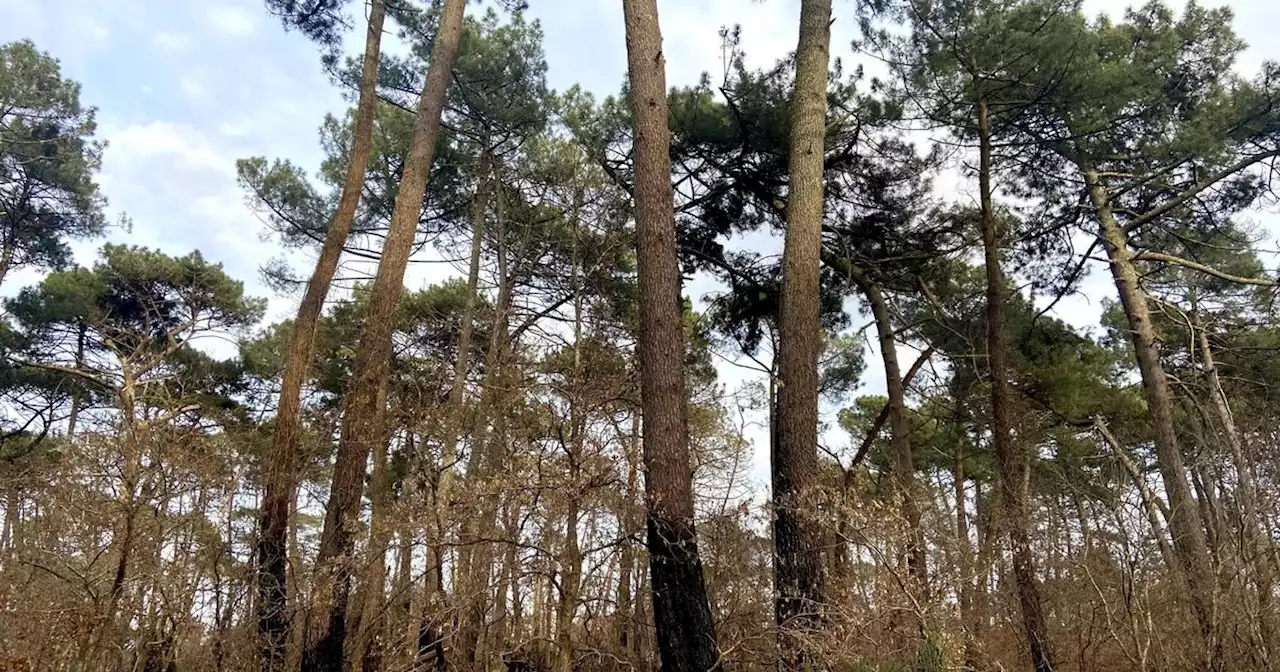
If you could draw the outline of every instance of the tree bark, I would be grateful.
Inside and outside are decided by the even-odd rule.
[[[953,482],[956,504],[956,534],[957,568],[959,576],[958,604],[963,632],[963,671],[972,672],[982,669],[982,663],[975,631],[976,616],[974,606],[973,550],[970,539],[969,523],[966,508],[966,478],[964,467],[963,443],[957,440],[953,466]]]
[[[635,203],[639,293],[639,365],[641,378],[648,545],[657,643],[662,667],[668,672],[706,672],[718,666],[718,652],[696,536],[683,364],[684,356],[681,280],[677,261],[670,157],[665,62],[656,0],[623,0],[631,103],[634,119]]]
[[[580,477],[585,420],[581,409],[585,401],[581,398],[582,384],[582,365],[581,356],[583,313],[583,301],[578,249],[583,191],[579,187],[575,192],[572,218],[574,229],[572,281],[574,289],[573,364],[568,387],[569,397],[569,418],[571,437],[566,447],[569,479],[565,517],[565,547],[561,558],[560,599],[556,637],[557,653],[556,672],[572,672],[574,657],[572,634],[574,619],[579,603],[579,595],[583,560],[579,540],[579,528],[582,499]]]
[[[1159,343],[1150,316],[1147,297],[1139,282],[1139,277],[1124,229],[1111,210],[1110,196],[1096,171],[1085,166],[1081,172],[1101,228],[1100,233],[1108,255],[1111,271],[1130,329],[1130,336],[1146,393],[1157,459],[1170,507],[1169,523],[1175,553],[1188,588],[1187,597],[1203,638],[1211,669],[1218,669],[1220,646],[1217,640],[1212,603],[1214,583],[1205,531],[1198,519],[1197,506],[1175,430],[1172,397],[1160,356]]]
[[[457,460],[457,444],[464,425],[463,420],[466,379],[474,330],[475,315],[479,301],[478,288],[483,242],[492,177],[492,160],[486,135],[479,160],[478,184],[472,203],[472,232],[466,298],[455,358],[452,383],[449,393],[444,432],[441,471],[441,496],[446,503],[451,501],[454,464]]]
[[[13,257],[15,252],[16,244],[13,239],[12,227],[9,234],[5,236],[4,244],[0,244],[0,285],[1,287],[13,265]]]
[[[789,161],[789,196],[783,258],[781,307],[779,319],[778,364],[779,384],[776,415],[776,441],[772,469],[775,557],[775,605],[782,669],[798,670],[815,663],[811,639],[820,627],[823,593],[822,533],[813,513],[819,488],[817,448],[818,400],[818,363],[822,342],[819,297],[821,239],[824,199],[824,169],[831,0],[801,0]]]
[[[262,672],[280,672],[286,668],[286,652],[290,622],[287,601],[287,541],[290,511],[295,501],[297,439],[301,423],[301,390],[311,364],[318,321],[345,244],[352,228],[372,149],[373,123],[378,102],[376,92],[381,40],[386,10],[386,0],[371,0],[371,5],[350,161],[338,206],[325,237],[321,252],[294,321],[277,410],[275,432],[266,470],[257,555],[258,627],[259,666]]]
[[[501,409],[508,385],[504,378],[508,351],[510,310],[515,290],[515,280],[508,275],[504,225],[500,216],[497,223],[498,249],[498,295],[486,360],[482,394],[472,439],[472,452],[464,475],[466,491],[490,493],[495,477],[503,473],[505,437],[494,438],[490,427],[491,419],[496,428],[504,421]],[[460,616],[455,646],[473,668],[481,653],[493,561],[493,539],[499,508],[493,501],[494,493],[482,498],[461,525],[459,550],[454,594]]]
[[[1101,418],[1095,418],[1095,427],[1110,447],[1123,468],[1133,482],[1139,493],[1146,514],[1161,553],[1162,558],[1171,572],[1178,572],[1178,566],[1161,517],[1167,517],[1167,508],[1162,507],[1162,503],[1156,494],[1152,492],[1138,467],[1125,452],[1124,448],[1107,427]]]
[[[403,292],[403,279],[412,249],[434,155],[452,68],[457,56],[466,0],[445,0],[433,46],[429,69],[418,107],[415,127],[378,269],[363,316],[362,330],[351,382],[344,400],[342,425],[330,496],[317,561],[317,589],[329,599],[327,619],[320,617],[314,638],[308,643],[303,662],[304,672],[337,670],[341,663],[352,570],[352,536],[360,511],[360,500],[366,464],[373,442],[386,439],[381,429],[385,411],[378,403],[379,391],[389,371],[395,308]]]
[[[1191,325],[1195,332],[1202,359],[1204,372],[1209,385],[1213,408],[1224,431],[1236,476],[1237,499],[1240,505],[1242,537],[1245,543],[1244,554],[1253,568],[1253,577],[1259,600],[1258,624],[1260,656],[1269,660],[1273,628],[1271,609],[1274,580],[1271,561],[1274,545],[1262,524],[1257,505],[1257,491],[1252,469],[1236,426],[1230,404],[1223,387],[1205,326],[1194,318]]]
[[[373,445],[372,473],[369,490],[371,506],[369,543],[367,551],[366,568],[360,603],[360,611],[353,620],[357,626],[353,628],[356,635],[351,654],[351,668],[359,672],[376,672],[377,665],[369,666],[378,659],[387,625],[386,600],[386,556],[391,537],[389,516],[390,500],[390,488],[387,449],[387,440],[382,440]]]
[[[430,501],[429,497],[424,497],[424,489],[419,488],[414,474],[421,468],[414,428],[410,427],[406,432],[402,455],[402,469],[400,475],[400,493],[396,500],[397,554],[397,566],[394,593],[396,600],[395,617],[390,629],[392,635],[388,641],[392,647],[390,664],[395,669],[403,669],[413,664],[417,630],[417,622],[413,614],[413,574],[414,534],[420,528],[419,501]]]
[[[452,511],[453,503],[454,464],[458,460],[457,445],[464,426],[462,418],[465,407],[465,387],[476,312],[479,301],[478,288],[485,227],[492,182],[492,160],[486,135],[479,159],[478,182],[472,205],[472,233],[466,297],[445,421],[440,482],[438,497],[447,511]],[[475,599],[479,596],[469,592],[473,571],[470,559],[476,548],[466,544],[458,550],[457,576],[465,580],[461,590],[454,591],[461,599]],[[472,440],[472,454],[467,466],[466,480],[469,488],[476,486],[476,478],[486,473],[482,466],[486,432],[482,429]],[[497,339],[491,338],[481,410],[477,414],[477,427],[488,422],[487,406],[491,403]],[[461,621],[464,628],[460,639],[465,656],[474,663],[476,641],[465,625],[474,625],[474,635],[478,639],[480,625],[468,616]],[[445,596],[439,595],[441,606]]]
[[[72,394],[71,406],[69,411],[67,429],[67,438],[74,438],[77,429],[83,402],[83,391],[80,380],[75,381],[76,387]],[[87,332],[87,325],[82,318],[77,327],[77,346],[74,363],[76,372],[83,371]]]
[[[988,108],[985,100],[980,97],[977,103],[979,143],[979,180],[982,232],[987,282],[987,347],[992,413],[991,432],[1000,478],[1003,516],[1002,522],[1011,544],[1013,572],[1033,667],[1038,672],[1052,672],[1053,664],[1043,603],[1036,575],[1035,559],[1030,544],[1031,520],[1026,498],[1030,464],[1025,446],[1013,438],[1010,390],[1007,370],[1005,332],[1005,280],[1000,261],[1002,235],[994,210],[991,181],[992,153]]]
[[[921,514],[916,492],[917,488],[914,457],[910,434],[911,430],[906,401],[906,381],[903,377],[897,352],[892,319],[886,299],[879,286],[862,272],[853,276],[871,307],[877,331],[879,347],[885,369],[891,444],[895,458],[895,485],[902,499],[902,512],[908,526],[907,554],[909,574],[912,578],[917,598],[928,592],[928,574],[923,537],[920,528]]]
[[[11,481],[5,487],[5,515],[3,521],[3,528],[0,532],[0,559],[6,560],[0,567],[9,569],[10,558],[16,554],[17,543],[13,543],[20,520],[20,510],[22,499],[20,486],[17,477],[12,477]]]
[[[953,484],[956,507],[956,564],[959,576],[957,595],[963,635],[963,671],[977,672],[986,668],[980,640],[981,620],[978,596],[978,562],[971,534],[971,526],[967,508],[967,484],[970,479],[965,470],[965,464],[967,457],[965,436],[968,418],[963,404],[972,383],[972,376],[956,371],[947,387],[953,407],[949,418],[953,452]],[[975,480],[975,504],[979,504],[980,484]]]
[[[565,547],[561,558],[560,597],[557,613],[556,644],[557,649],[556,672],[572,672],[573,668],[574,650],[572,637],[573,619],[579,603],[579,592],[582,561],[578,538],[578,530],[580,510],[578,493],[570,494],[568,508],[565,515],[566,533]]]
[[[635,568],[636,552],[629,539],[624,541],[620,549],[616,615],[618,632],[618,643],[622,652],[629,653],[634,639],[634,625],[632,616],[633,594],[632,585]],[[627,474],[625,499],[618,513],[618,525],[623,535],[630,535],[639,531],[641,523],[633,513],[639,492],[640,430],[640,415],[633,415],[631,432],[627,445]]]
[[[519,599],[519,592],[521,573],[517,542],[520,538],[520,502],[513,497],[504,498],[502,509],[502,526],[504,537],[507,542],[503,555],[496,597],[497,606],[496,620],[499,624],[497,639],[505,651],[511,641],[520,642],[522,637],[521,624],[522,617]],[[508,602],[508,594],[512,598]]]

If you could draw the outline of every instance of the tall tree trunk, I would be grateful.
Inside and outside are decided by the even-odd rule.
[[[92,644],[83,654],[102,657],[103,666],[109,666],[111,662],[103,655],[110,649],[107,638],[114,635],[128,577],[132,569],[138,534],[139,494],[143,489],[143,472],[142,447],[137,426],[136,385],[132,366],[126,359],[123,363],[123,380],[116,393],[122,418],[119,430],[122,452],[121,481],[117,501],[123,518],[115,531],[111,542],[118,550],[112,581]]]
[[[957,568],[959,576],[958,596],[959,600],[959,609],[963,631],[964,671],[975,672],[983,667],[976,634],[975,592],[973,571],[974,563],[967,510],[966,481],[964,466],[963,442],[957,441],[953,464],[953,482],[956,504],[956,534]]]
[[[471,204],[472,236],[469,261],[466,298],[455,358],[453,375],[443,427],[444,434],[437,499],[448,517],[454,505],[455,464],[458,460],[458,442],[464,429],[465,391],[476,313],[479,300],[478,288],[485,227],[492,184],[492,157],[489,145],[489,136],[484,134],[478,162],[477,187]],[[458,577],[466,577],[471,571],[470,558],[475,549],[469,545],[460,549],[459,561],[454,567]],[[468,464],[468,485],[473,485],[471,475],[480,457],[480,444],[473,439],[472,459]],[[432,603],[442,608],[444,601],[442,581]],[[487,422],[487,418],[480,414],[479,423]],[[455,590],[456,595],[464,595],[465,591]],[[443,552],[439,555],[443,563]]]
[[[16,555],[17,544],[15,542],[17,528],[20,522],[20,511],[22,499],[20,483],[17,476],[10,478],[5,488],[5,514],[3,522],[3,528],[0,532],[0,559],[4,560],[0,567],[8,569],[11,557]]]
[[[917,599],[928,592],[928,576],[924,543],[920,527],[921,514],[917,494],[915,467],[906,399],[906,382],[903,377],[897,352],[892,319],[886,299],[879,286],[860,271],[853,277],[870,305],[876,326],[880,351],[885,370],[892,449],[895,457],[894,470],[895,486],[902,500],[903,515],[908,525],[907,555],[909,572],[914,584],[913,588]]]
[[[978,544],[973,573],[975,589],[972,608],[975,615],[973,626],[973,638],[978,643],[979,663],[986,663],[985,659],[980,656],[985,653],[983,647],[992,621],[991,614],[991,578],[994,556],[998,550],[997,537],[994,527],[995,510],[991,503],[993,484],[984,489],[981,481],[974,480],[976,539]]]
[[[305,641],[306,609],[295,609],[289,613],[289,625],[285,642],[285,654],[286,658],[285,669],[291,671],[300,669],[303,648]],[[301,596],[309,594],[309,577],[295,570],[290,576],[286,587],[288,599],[300,604]],[[299,538],[299,525],[290,525],[288,532],[288,558],[292,567],[299,568],[304,566]],[[290,500],[296,502],[301,484],[295,481],[293,493]],[[254,604],[249,613],[258,614],[258,605]],[[251,595],[248,602],[254,602]]]
[[[1000,259],[1002,236],[994,208],[991,182],[992,152],[988,108],[985,100],[980,97],[977,103],[980,160],[979,172],[982,232],[987,282],[987,348],[992,410],[992,439],[1000,477],[1003,516],[1001,521],[1010,541],[1014,577],[1033,667],[1038,672],[1052,672],[1053,665],[1043,601],[1037,581],[1034,555],[1030,545],[1031,520],[1027,500],[1029,456],[1023,442],[1013,438],[1010,392],[1006,362],[1005,323],[1006,287]]]
[[[570,495],[569,505],[565,514],[566,530],[565,548],[561,558],[560,597],[557,613],[556,644],[557,649],[556,672],[572,672],[573,668],[574,650],[572,638],[573,618],[579,604],[579,588],[582,560],[578,542],[579,508],[579,496],[575,493]]]
[[[801,0],[789,163],[789,195],[783,259],[781,308],[779,320],[778,363],[779,384],[776,415],[776,441],[772,469],[773,500],[776,512],[774,521],[776,617],[779,630],[780,662],[784,669],[799,669],[813,663],[815,652],[806,643],[819,628],[823,599],[823,565],[820,555],[822,533],[814,516],[818,491],[818,364],[822,342],[820,315],[820,261],[824,198],[824,168],[831,8],[831,0]]]
[[[3,243],[0,243],[0,285],[1,287],[13,265],[13,257],[15,252],[16,244],[14,241],[14,235],[11,228],[9,233],[5,237]]]
[[[354,620],[355,644],[351,649],[351,669],[376,672],[376,664],[372,667],[385,643],[382,639],[386,630],[387,617],[385,600],[386,576],[386,558],[391,536],[389,515],[390,501],[390,488],[387,452],[387,441],[379,441],[373,447],[373,461],[370,488],[371,509],[369,543],[359,612]]]
[[[515,289],[513,277],[508,276],[504,226],[500,216],[497,223],[498,247],[498,297],[486,360],[482,395],[472,439],[472,452],[464,477],[467,491],[473,493],[490,491],[495,477],[503,473],[505,448],[502,433],[495,439],[490,428],[491,421],[496,428],[504,422],[501,409],[508,384],[504,378],[508,351],[510,311]],[[493,561],[493,540],[499,508],[493,501],[494,492],[479,500],[461,526],[455,599],[458,603],[459,619],[456,648],[472,668],[481,658],[481,646],[490,591],[490,583]]]
[[[433,46],[429,69],[418,107],[413,135],[377,273],[362,318],[362,329],[350,386],[344,399],[342,424],[333,479],[317,561],[317,591],[328,600],[327,619],[322,616],[304,655],[303,668],[306,672],[337,670],[341,665],[352,569],[352,533],[358,520],[365,467],[373,442],[386,439],[381,427],[385,410],[378,404],[379,392],[389,371],[395,308],[403,292],[403,280],[415,236],[432,164],[451,72],[457,55],[466,0],[445,0]]]
[[[980,640],[980,612],[978,602],[978,563],[971,535],[971,527],[967,507],[967,485],[969,478],[965,470],[966,454],[966,438],[967,414],[963,405],[963,399],[968,396],[972,378],[957,371],[953,377],[948,389],[953,406],[950,418],[950,427],[953,450],[953,483],[956,508],[956,540],[957,568],[959,576],[958,604],[963,632],[963,671],[968,672],[977,672],[986,668]],[[975,504],[980,485],[975,481]]]
[[[1251,465],[1238,432],[1226,393],[1223,387],[1205,326],[1196,318],[1192,322],[1201,354],[1205,376],[1209,383],[1212,406],[1223,429],[1236,474],[1237,496],[1241,511],[1241,531],[1245,544],[1244,555],[1252,566],[1253,577],[1259,600],[1258,622],[1260,657],[1269,659],[1273,629],[1271,608],[1274,579],[1271,560],[1274,545],[1262,524],[1257,505],[1257,492]]]
[[[384,666],[397,670],[406,669],[412,664],[417,622],[413,615],[413,574],[414,534],[420,527],[420,504],[430,500],[418,486],[414,474],[418,471],[420,462],[415,424],[406,422],[403,443],[393,462],[398,479],[390,482],[394,495],[391,502],[391,526],[394,530],[396,550],[395,555],[396,562],[391,592],[391,603],[388,607],[387,643],[385,650]]]
[[[512,645],[521,641],[522,616],[519,601],[520,566],[517,542],[520,538],[520,503],[512,497],[504,498],[502,509],[502,526],[504,538],[507,542],[504,549],[496,598],[497,611],[495,620],[500,624],[497,634],[497,640],[502,646],[505,653]]]
[[[634,119],[635,199],[639,294],[639,364],[642,390],[643,450],[646,478],[647,531],[657,643],[663,669],[669,672],[707,672],[718,665],[718,653],[695,527],[683,365],[684,354],[681,280],[677,262],[670,156],[665,62],[656,0],[623,0],[631,103]]]
[[[620,548],[619,571],[616,613],[618,633],[618,643],[623,653],[629,653],[632,645],[634,626],[632,610],[634,593],[632,589],[633,577],[635,570],[636,551],[630,541],[626,539]],[[640,430],[640,415],[632,415],[631,435],[628,442],[626,496],[618,515],[619,528],[623,535],[630,535],[639,531],[641,522],[633,516],[639,490]]]
[[[305,294],[297,312],[286,358],[277,410],[275,432],[266,470],[257,557],[259,664],[262,672],[280,672],[285,669],[288,632],[291,620],[287,603],[287,541],[290,511],[294,503],[297,462],[296,445],[301,423],[301,390],[311,364],[317,325],[346,241],[352,228],[372,149],[372,132],[377,103],[376,90],[381,40],[386,10],[386,0],[371,0],[371,5],[350,161],[339,202]]]
[[[83,402],[83,390],[79,381],[75,381],[76,387],[72,394],[71,406],[68,417],[67,432],[67,438],[74,438],[77,428]],[[87,325],[82,318],[77,324],[77,342],[74,363],[76,372],[83,371],[86,345]]]
[[[647,625],[653,621],[653,603],[650,576],[650,572],[638,571],[637,575],[633,601],[633,607],[631,619],[632,623],[637,626],[633,631],[631,659],[645,663],[650,662],[653,649],[658,648],[655,641],[648,636],[650,631]],[[649,667],[661,669],[657,664]]]
[[[540,573],[533,576],[532,599],[530,618],[532,624],[531,629],[531,638],[535,640],[543,638],[545,631],[543,627],[543,615],[546,609],[547,597],[547,582]]]
[[[460,433],[464,430],[463,416],[465,405],[465,388],[475,321],[475,315],[479,301],[478,288],[485,227],[492,180],[492,160],[487,133],[483,139],[484,146],[479,157],[478,182],[472,205],[472,236],[467,284],[467,292],[457,346],[452,382],[449,393],[445,418],[441,470],[441,495],[446,503],[451,502],[454,464],[457,460],[457,447]]]
[[[429,493],[431,506],[424,532],[425,546],[424,590],[420,620],[415,632],[417,645],[414,654],[415,664],[413,669],[425,669],[425,665],[432,662],[439,671],[445,669],[446,665],[443,637],[443,628],[447,599],[444,584],[444,573],[447,506],[440,493],[441,477],[431,478],[425,473],[419,477],[420,489]],[[441,464],[436,473],[444,470]]]
[[[573,366],[568,387],[569,403],[570,440],[567,446],[568,475],[569,479],[568,498],[565,514],[565,547],[561,558],[560,599],[556,637],[557,652],[556,672],[572,672],[574,656],[572,633],[574,616],[578,607],[582,565],[582,558],[579,541],[579,527],[582,495],[580,477],[585,419],[582,412],[582,364],[581,355],[583,316],[583,301],[578,249],[583,191],[579,187],[575,191],[572,218],[574,226],[572,280],[574,291]]]
[[[1191,480],[1199,507],[1200,519],[1205,529],[1209,558],[1219,558],[1222,554],[1220,532],[1222,527],[1221,522],[1220,508],[1217,503],[1216,482],[1206,472],[1206,466],[1201,462],[1193,461],[1190,470]],[[1224,575],[1223,580],[1228,579]]]
[[[1214,581],[1205,531],[1199,520],[1186,465],[1176,436],[1171,392],[1160,358],[1159,343],[1150,315],[1147,297],[1139,282],[1139,275],[1123,227],[1112,212],[1109,192],[1096,171],[1086,166],[1082,174],[1098,219],[1112,274],[1129,326],[1132,343],[1146,393],[1157,459],[1170,507],[1169,525],[1180,568],[1188,587],[1187,598],[1200,630],[1211,670],[1219,666],[1220,643],[1217,638],[1213,610]]]
[[[1115,438],[1101,418],[1095,418],[1095,427],[1107,443],[1138,491],[1153,535],[1156,539],[1163,560],[1171,572],[1178,572],[1178,565],[1162,520],[1167,519],[1168,510],[1156,494],[1152,492],[1139,468],[1126,453],[1122,444]]]

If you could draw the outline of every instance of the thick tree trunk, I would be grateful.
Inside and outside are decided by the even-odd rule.
[[[779,320],[778,364],[779,382],[776,416],[776,444],[772,467],[774,510],[776,620],[779,629],[780,661],[783,669],[801,669],[814,663],[815,652],[809,642],[820,626],[823,597],[822,533],[815,516],[819,484],[817,450],[818,398],[818,364],[822,341],[819,300],[821,233],[823,219],[826,100],[828,76],[831,0],[802,0],[796,62],[796,80],[793,100],[789,168],[789,197],[783,258],[781,310]]]
[[[1203,638],[1210,668],[1215,670],[1219,665],[1220,644],[1216,634],[1213,604],[1214,579],[1205,532],[1200,522],[1186,466],[1176,436],[1171,393],[1160,357],[1159,344],[1150,316],[1147,297],[1139,282],[1139,277],[1123,226],[1115,219],[1110,206],[1110,195],[1095,170],[1086,167],[1081,171],[1101,228],[1100,233],[1106,248],[1114,281],[1130,327],[1131,339],[1147,396],[1157,458],[1170,508],[1169,524],[1175,553],[1188,588],[1187,597]]]
[[[980,162],[979,171],[982,231],[987,282],[987,348],[992,410],[992,439],[1000,477],[1003,516],[1001,521],[1010,541],[1014,576],[1032,663],[1036,672],[1052,672],[1053,666],[1043,602],[1036,576],[1035,559],[1030,544],[1031,523],[1027,500],[1027,487],[1030,465],[1026,447],[1013,437],[1011,400],[1007,369],[1007,347],[1005,341],[1005,280],[1000,261],[1002,237],[994,208],[991,182],[992,154],[988,110],[985,100],[979,99],[977,105]]]
[[[647,530],[657,643],[663,669],[669,672],[706,672],[718,666],[718,651],[696,537],[683,365],[684,352],[681,280],[677,261],[669,141],[667,93],[661,33],[656,0],[623,0],[631,103],[634,118],[635,208],[640,305],[638,346],[643,408],[643,450],[646,473]]]
[[[346,395],[338,451],[317,563],[317,589],[328,601],[326,618],[321,614],[315,635],[304,653],[303,671],[334,671],[340,666],[346,633],[346,619],[352,570],[352,535],[357,523],[366,464],[373,442],[386,439],[381,429],[385,410],[378,404],[379,392],[389,371],[395,308],[403,291],[403,280],[415,236],[434,155],[442,113],[461,34],[465,0],[445,0],[434,42],[426,80],[418,108],[414,131],[377,274],[363,314],[362,330],[350,386]]]
[[[385,0],[372,0],[362,68],[362,76],[350,160],[338,207],[326,235],[319,257],[296,316],[286,359],[277,411],[274,439],[266,470],[257,557],[259,664],[262,672],[280,672],[285,669],[288,632],[291,620],[287,604],[287,541],[290,511],[294,503],[297,462],[296,445],[301,423],[301,390],[311,364],[317,325],[346,241],[352,228],[372,149],[372,132],[377,103],[376,90],[381,40],[386,9]]]

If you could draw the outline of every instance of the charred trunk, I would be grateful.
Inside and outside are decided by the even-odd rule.
[[[646,479],[647,536],[651,570],[654,621],[662,668],[668,672],[706,672],[718,666],[718,653],[696,536],[683,367],[684,355],[681,280],[677,260],[669,139],[665,66],[656,0],[623,0],[630,85],[630,100],[634,116],[635,210],[640,305],[638,354],[642,393],[644,459]]]

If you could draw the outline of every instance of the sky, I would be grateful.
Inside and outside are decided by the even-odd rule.
[[[127,213],[133,227],[113,230],[108,239],[184,254],[195,249],[245,283],[249,294],[270,298],[270,320],[293,314],[297,298],[275,296],[259,281],[258,269],[280,251],[261,239],[262,223],[251,213],[235,180],[235,159],[253,156],[287,158],[313,171],[320,165],[318,129],[326,113],[340,114],[348,105],[321,70],[318,50],[301,35],[285,31],[257,0],[0,0],[0,43],[26,38],[60,60],[64,76],[82,83],[82,102],[98,109],[99,136],[108,143],[99,180],[113,218]],[[766,66],[795,48],[799,0],[659,0],[669,86],[694,85],[705,70],[717,77],[723,65],[718,28],[739,24],[748,66]],[[576,83],[600,97],[617,92],[627,69],[620,0],[530,0],[528,15],[543,24],[550,87],[561,91]],[[1278,0],[1202,0],[1201,5],[1233,7],[1238,35],[1250,46],[1240,61],[1240,70],[1253,73],[1264,60],[1280,60],[1280,45],[1272,33],[1280,23]],[[1085,285],[1086,296],[1063,301],[1056,314],[1079,327],[1096,324],[1100,298],[1110,295],[1107,279],[1095,272]],[[834,0],[832,54],[850,67],[859,60],[850,47],[856,24],[853,0]],[[406,280],[411,290],[459,271],[442,263],[414,267]],[[752,477],[766,483],[768,452],[760,426],[748,430],[757,447]],[[862,393],[882,393],[884,375],[876,357],[870,356]],[[1119,13],[1129,4],[1121,0],[1085,0],[1088,13]],[[730,389],[747,380],[741,370],[724,363],[720,378]],[[100,239],[76,247],[79,263],[92,264]],[[3,291],[8,294],[39,277],[15,272]],[[348,53],[362,50],[362,29],[347,38]],[[714,287],[697,281],[685,291],[696,299]],[[904,350],[905,367],[913,358]]]

